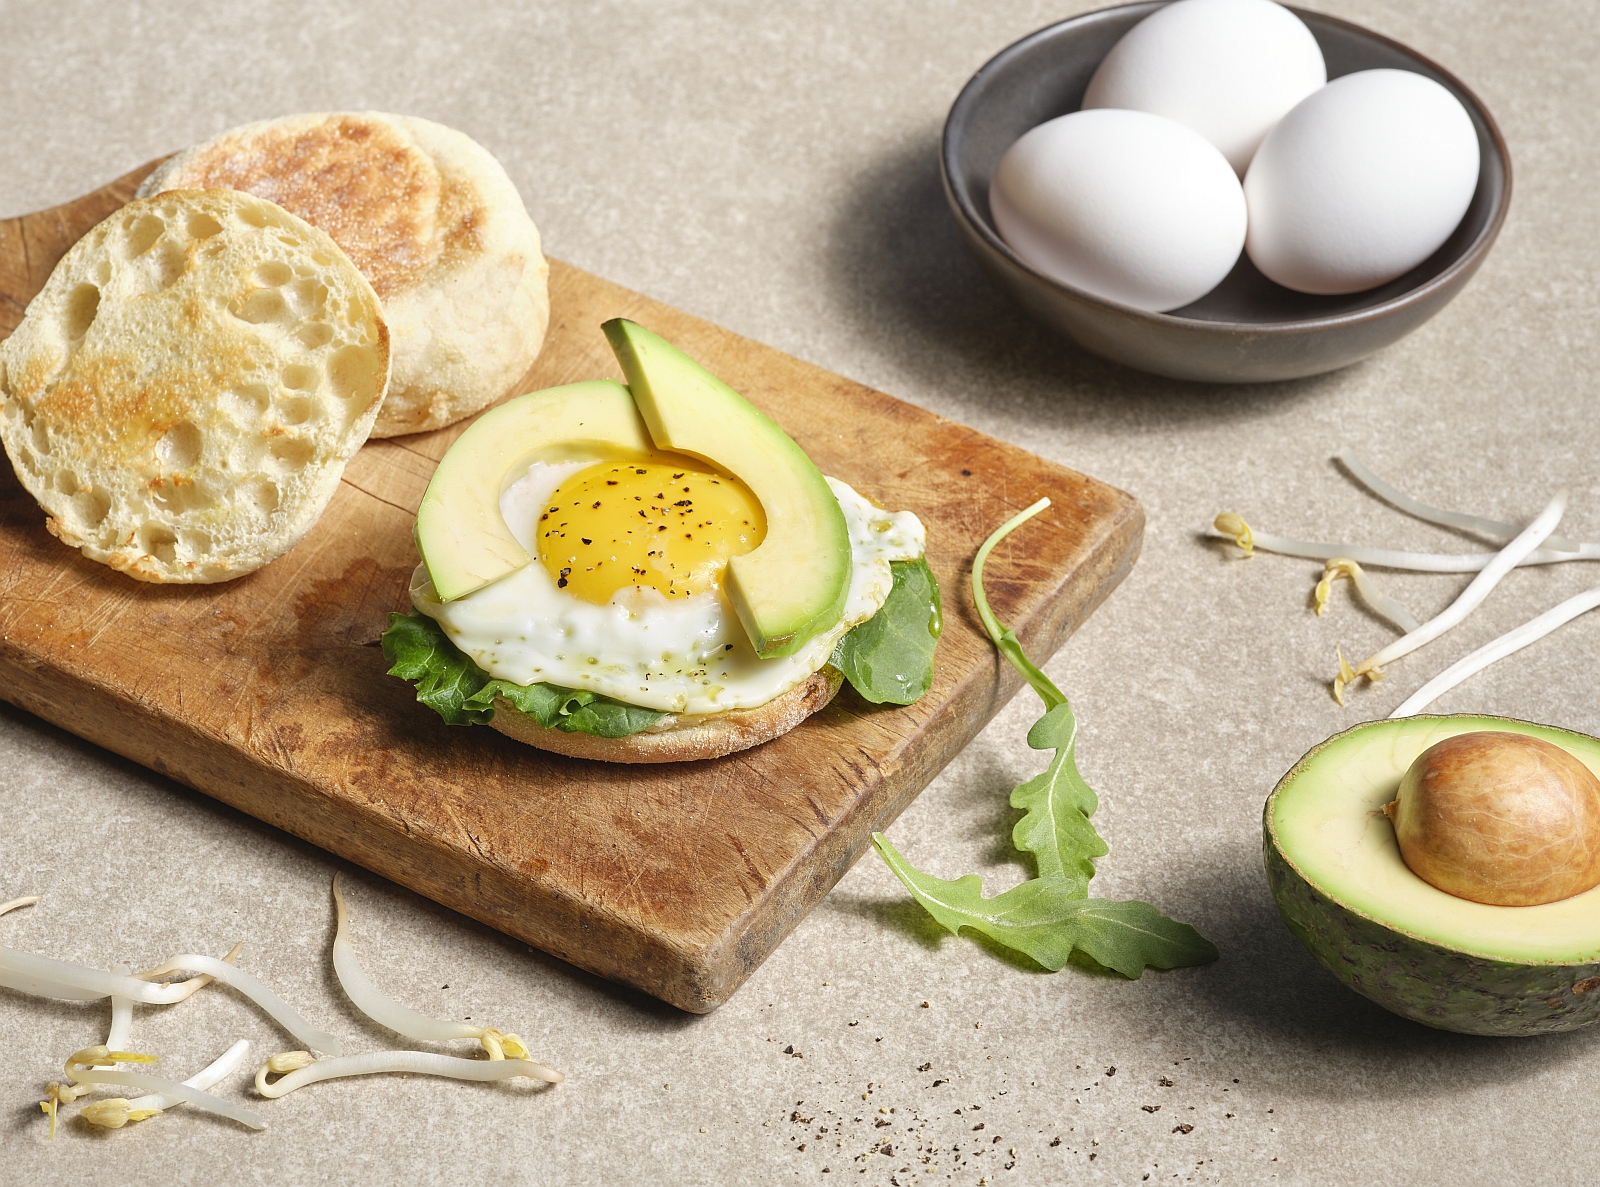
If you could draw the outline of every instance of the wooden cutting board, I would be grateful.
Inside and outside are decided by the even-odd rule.
[[[985,535],[1017,509],[1046,494],[1055,505],[994,554],[986,576],[993,603],[1038,661],[1054,651],[1130,569],[1142,541],[1143,511],[1130,495],[560,263],[551,263],[552,324],[545,349],[520,391],[620,373],[599,328],[611,316],[629,316],[675,342],[780,422],[821,467],[889,507],[913,509],[928,527],[928,558],[944,590],[945,620],[933,690],[913,707],[871,707],[846,688],[832,705],[783,738],[743,753],[703,763],[632,767],[565,759],[516,744],[492,729],[448,727],[391,676],[377,642],[388,612],[407,608],[414,512],[436,463],[462,427],[365,445],[309,538],[270,566],[226,585],[145,585],[82,557],[46,533],[43,514],[6,465],[0,465],[0,698],[598,975],[628,982],[685,1010],[705,1013],[725,1001],[884,829],[1021,684],[983,637],[968,595],[971,556]],[[75,202],[0,224],[0,335],[9,334],[63,252],[89,228],[129,200],[154,162]]]

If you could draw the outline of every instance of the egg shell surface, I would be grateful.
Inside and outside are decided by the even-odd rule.
[[[1259,271],[1278,284],[1306,293],[1332,295],[1359,292],[1391,281],[1419,265],[1443,245],[1467,211],[1479,178],[1480,152],[1475,126],[1462,104],[1443,86],[1417,72],[1380,68],[1340,77],[1302,102],[1273,129],[1257,152],[1243,186],[1251,217],[1246,250]]]
[[[632,704],[676,714],[705,714],[759,707],[808,678],[828,661],[840,636],[878,612],[893,586],[891,561],[913,560],[924,554],[925,532],[914,513],[882,511],[839,479],[826,479],[844,514],[851,547],[851,580],[841,621],[790,656],[759,658],[721,586],[672,601],[650,587],[627,586],[599,605],[562,590],[544,565],[537,560],[478,590],[448,602],[438,601],[423,565],[413,575],[411,594],[414,607],[437,621],[455,645],[492,676],[525,686],[539,682],[592,692]],[[501,513],[514,537],[536,555],[539,517],[562,481],[609,457],[537,461],[501,495]]]
[[[1216,145],[1241,177],[1257,149],[1277,120],[1326,83],[1326,62],[1312,33],[1295,14],[1271,0],[1177,0],[1141,21],[1119,40],[1091,77],[1082,109],[1116,108],[1142,111],[1170,118],[1188,126]]]
[[[1145,311],[1160,312],[1187,305],[1217,285],[1237,262],[1246,234],[1246,206],[1238,178],[1220,151],[1200,134],[1172,120],[1143,112],[1108,109],[1071,113],[1032,128],[1006,151],[993,177],[988,198],[1000,237],[1029,265],[1053,279],[1099,297]]]

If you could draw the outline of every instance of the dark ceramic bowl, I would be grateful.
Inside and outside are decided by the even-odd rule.
[[[1293,292],[1266,279],[1244,255],[1220,286],[1188,306],[1162,315],[1132,309],[1049,278],[1024,263],[998,236],[988,208],[988,183],[1004,151],[1024,133],[1044,121],[1078,110],[1092,73],[1123,33],[1163,4],[1155,0],[1086,13],[1043,29],[1004,49],[972,78],[953,105],[943,132],[942,169],[946,194],[964,237],[980,262],[1029,313],[1092,352],[1138,369],[1177,378],[1217,382],[1271,382],[1323,373],[1360,360],[1411,332],[1451,300],[1482,263],[1504,220],[1512,187],[1509,154],[1495,122],[1478,98],[1454,76],[1399,43],[1336,18],[1294,8],[1321,46],[1330,79],[1369,68],[1396,68],[1414,71],[1441,83],[1463,103],[1478,133],[1481,163],[1477,188],[1461,224],[1437,252],[1409,273],[1379,288],[1343,296],[1318,296]]]

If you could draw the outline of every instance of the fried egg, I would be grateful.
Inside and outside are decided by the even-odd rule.
[[[692,458],[656,453],[644,459],[586,458],[536,461],[503,492],[499,506],[506,526],[534,560],[484,588],[446,603],[439,600],[422,565],[414,573],[411,592],[414,607],[437,621],[456,646],[493,677],[521,685],[545,682],[675,714],[705,714],[760,707],[805,680],[827,662],[839,638],[881,608],[893,585],[890,562],[914,560],[924,555],[925,529],[913,513],[881,510],[842,481],[826,479],[846,520],[852,557],[848,593],[839,623],[787,657],[758,658],[721,585],[727,558],[754,550],[767,530],[760,504],[741,483]]]

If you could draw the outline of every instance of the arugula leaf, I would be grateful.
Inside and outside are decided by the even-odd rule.
[[[1055,755],[1046,771],[1018,786],[1010,795],[1011,806],[1028,812],[1012,831],[1015,848],[1033,854],[1037,878],[1071,883],[1074,897],[1086,898],[1088,883],[1096,873],[1093,860],[1110,852],[1088,819],[1097,807],[1097,797],[1078,772],[1075,762],[1076,721],[1065,702],[1048,711],[1030,730],[1027,743],[1034,749],[1055,749]]]
[[[1031,880],[991,898],[983,898],[981,878],[971,874],[950,882],[916,871],[882,834],[874,834],[873,841],[885,861],[929,913],[953,934],[968,926],[1029,957],[1054,973],[1064,966],[1075,948],[1129,979],[1137,979],[1146,966],[1165,969],[1206,963],[1219,957],[1217,949],[1189,925],[1173,921],[1148,904],[1137,901],[1116,902],[1073,894],[1071,882],[1042,877]]]
[[[912,704],[927,692],[933,680],[933,657],[942,625],[942,607],[937,582],[924,559],[906,562],[891,562],[894,583],[886,600],[874,616],[842,636],[830,660],[863,698],[872,703]]]
[[[438,712],[448,725],[488,724],[495,716],[495,698],[500,697],[545,727],[615,739],[639,732],[667,715],[662,712],[630,705],[588,691],[568,689],[545,683],[523,686],[489,676],[451,642],[437,622],[417,611],[409,615],[389,614],[390,627],[382,637],[383,652],[392,665],[388,674],[416,682],[418,700]]]
[[[1033,857],[1035,877],[992,898],[984,898],[977,874],[947,881],[917,871],[880,832],[871,839],[884,861],[932,917],[954,935],[969,927],[1057,972],[1076,949],[1131,980],[1139,978],[1145,967],[1170,968],[1203,964],[1218,958],[1218,949],[1191,926],[1171,920],[1147,903],[1088,898],[1088,884],[1096,872],[1094,860],[1109,851],[1089,820],[1099,801],[1075,765],[1076,721],[1063,693],[1027,658],[1013,631],[1001,625],[990,609],[982,583],[983,564],[998,541],[1049,505],[1043,498],[1001,526],[979,549],[973,564],[973,597],[981,620],[996,647],[1039,694],[1047,711],[1028,731],[1029,747],[1056,752],[1046,770],[1014,789],[1010,804],[1026,812],[1013,831],[1013,844]]]

